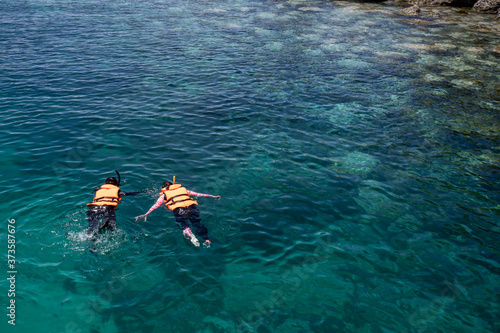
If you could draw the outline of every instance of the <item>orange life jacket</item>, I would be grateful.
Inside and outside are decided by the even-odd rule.
[[[193,200],[188,194],[186,188],[182,187],[181,184],[174,184],[166,188],[162,188],[159,195],[165,195],[164,203],[169,210],[173,210],[180,207],[186,207],[190,206],[194,204],[198,205],[197,201]]]
[[[119,195],[120,187],[110,184],[103,184],[100,189],[96,191],[95,196],[92,202],[86,205],[88,206],[97,205],[99,206],[107,205],[116,207],[119,203],[121,199]]]

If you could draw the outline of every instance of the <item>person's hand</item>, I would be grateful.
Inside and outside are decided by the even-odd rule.
[[[217,200],[220,200],[221,198],[221,196],[219,195],[213,197]]]
[[[137,222],[142,219],[145,221],[147,220],[147,215],[145,214],[143,215],[138,216],[134,219],[136,219],[136,223]]]

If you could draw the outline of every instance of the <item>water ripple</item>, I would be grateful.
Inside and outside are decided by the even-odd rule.
[[[291,1],[276,3],[239,1],[229,4],[213,2],[71,2],[60,4],[38,1],[0,5],[4,17],[0,37],[0,99],[1,189],[4,219],[15,219],[20,284],[19,330],[36,332],[42,323],[54,331],[151,332],[157,327],[176,332],[309,331],[442,331],[495,330],[498,287],[498,149],[498,55],[493,51],[499,39],[469,26],[496,28],[476,15],[457,15],[447,7],[447,19],[432,18],[427,26],[393,14],[399,8],[385,5]],[[151,214],[147,222],[135,223],[134,217],[146,212],[156,200],[162,182],[173,177],[192,191],[222,195],[222,199],[198,198],[202,219],[209,231],[212,248],[197,248],[184,238],[170,212],[162,207]],[[120,170],[123,191],[151,190],[142,194],[124,197],[117,212],[117,230],[102,234],[95,242],[87,237],[86,207],[96,186]],[[0,238],[7,239],[7,230],[0,230]]]

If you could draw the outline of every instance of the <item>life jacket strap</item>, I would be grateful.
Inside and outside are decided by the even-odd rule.
[[[94,199],[94,202],[99,202],[103,201],[110,202],[119,202],[118,198],[114,197],[104,196],[105,197],[101,197]],[[112,200],[109,200],[110,199]]]
[[[172,205],[182,202],[192,200],[188,195],[184,194],[180,194],[175,196],[174,196],[169,199],[166,204],[167,205],[169,206]],[[187,197],[187,199],[179,200],[173,200],[178,197]]]

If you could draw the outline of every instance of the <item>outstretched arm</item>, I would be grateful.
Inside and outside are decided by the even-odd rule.
[[[136,195],[142,193],[146,193],[151,192],[151,190],[147,190],[131,192],[124,192],[120,190],[119,195],[119,196],[123,196]]]
[[[220,199],[221,197],[217,195],[217,196],[212,195],[208,194],[198,193],[193,191],[187,190],[187,192],[189,196],[204,197],[209,197],[213,198]]]
[[[147,219],[147,215],[151,213],[151,212],[155,210],[163,204],[164,200],[164,195],[163,195],[161,196],[160,196],[154,205],[149,209],[147,213],[136,217],[136,221],[137,223],[139,219],[144,219],[145,222]]]

